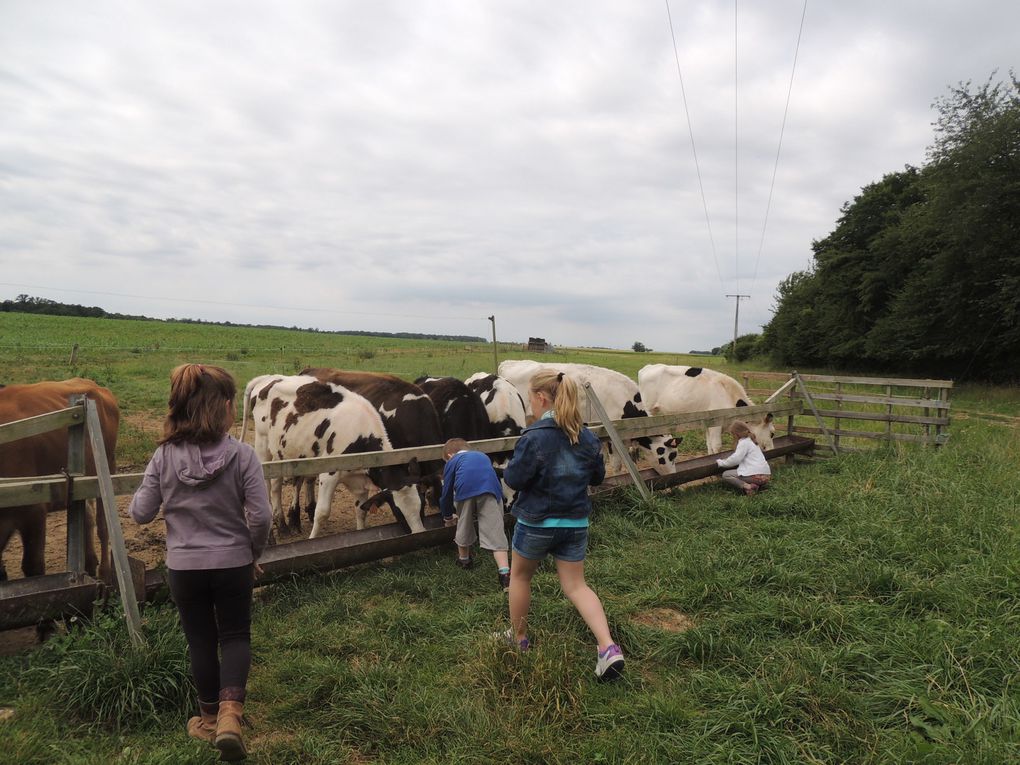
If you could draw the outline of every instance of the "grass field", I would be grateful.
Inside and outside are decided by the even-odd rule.
[[[791,466],[777,464],[773,490],[748,501],[713,483],[643,501],[620,491],[596,507],[587,570],[629,659],[624,680],[608,687],[593,681],[594,650],[585,628],[545,568],[536,580],[531,652],[518,656],[487,637],[506,624],[506,606],[490,565],[459,571],[448,550],[423,551],[394,560],[264,588],[256,595],[249,711],[256,727],[249,733],[253,763],[915,763],[1003,763],[1020,761],[1020,528],[1016,485],[1020,391],[973,386],[955,389],[950,444],[938,450],[906,445]],[[0,725],[5,763],[212,763],[214,752],[188,740],[182,728],[192,709],[184,643],[170,606],[146,608],[147,650],[132,650],[116,609],[28,654],[0,659],[0,705],[14,710]],[[224,364],[242,381],[255,374],[321,363],[402,374],[466,374],[491,368],[491,348],[183,325],[144,341],[131,322],[100,328],[31,319],[18,330],[20,350],[11,346],[13,323],[0,313],[0,358],[8,383],[84,373],[114,388],[129,413],[159,415],[170,368],[186,359]],[[558,357],[617,368],[633,376],[645,362],[706,363],[703,357],[571,350]],[[66,365],[72,336],[83,346],[76,371]],[[145,432],[123,439],[144,461]]]

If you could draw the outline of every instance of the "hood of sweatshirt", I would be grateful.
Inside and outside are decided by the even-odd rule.
[[[203,487],[211,483],[217,478],[237,459],[239,443],[231,436],[225,436],[220,442],[209,444],[195,444],[184,442],[173,444],[167,455],[171,461],[174,472],[182,483],[197,487]]]

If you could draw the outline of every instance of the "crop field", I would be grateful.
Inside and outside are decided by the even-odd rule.
[[[490,633],[507,625],[506,600],[486,559],[469,572],[454,567],[452,549],[426,550],[384,562],[264,587],[255,596],[248,735],[252,763],[1002,763],[1020,761],[1020,517],[1015,475],[1020,446],[1020,390],[966,385],[954,388],[950,440],[939,449],[904,443],[798,464],[774,463],[774,488],[749,500],[713,482],[657,494],[647,503],[626,489],[598,502],[586,569],[627,657],[626,675],[615,685],[599,685],[592,676],[595,652],[584,624],[559,592],[554,572],[546,565],[535,579],[530,652],[520,655],[490,640]],[[125,414],[118,454],[122,472],[142,469],[158,432],[170,369],[186,360],[222,364],[242,383],[263,372],[292,373],[309,364],[389,372],[411,379],[422,374],[467,375],[492,368],[492,345],[350,337],[304,332],[0,314],[0,367],[5,384],[86,375],[115,391]],[[170,604],[149,604],[144,612],[147,647],[133,649],[114,602],[89,625],[77,625],[33,650],[0,659],[0,731],[6,763],[213,763],[216,752],[187,738],[183,723],[193,711],[185,645]],[[737,377],[743,369],[779,371],[762,364],[730,367],[716,358],[565,348],[550,358],[612,367],[632,376],[647,362],[706,365]],[[684,450],[698,454],[704,438],[686,432]],[[528,357],[510,345],[499,348],[499,359]],[[78,361],[69,365],[72,344],[79,343]]]

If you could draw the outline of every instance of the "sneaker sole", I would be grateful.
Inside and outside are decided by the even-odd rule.
[[[622,658],[618,661],[610,664],[598,678],[599,682],[610,682],[619,679],[622,675],[625,662]]]

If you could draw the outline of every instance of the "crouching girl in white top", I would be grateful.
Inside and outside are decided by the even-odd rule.
[[[729,431],[737,441],[734,453],[729,458],[716,460],[719,467],[728,468],[722,475],[722,481],[750,496],[767,487],[771,477],[771,469],[753,434],[745,423],[738,420],[731,424]]]

